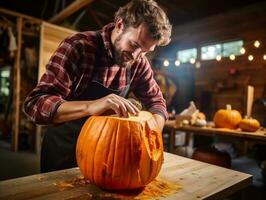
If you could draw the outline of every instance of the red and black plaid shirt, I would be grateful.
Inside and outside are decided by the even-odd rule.
[[[63,40],[46,65],[46,71],[41,78],[38,84],[27,97],[24,104],[24,110],[30,119],[32,121],[39,124],[47,124],[52,123],[52,119],[59,105],[66,101],[74,100],[85,90],[92,79],[93,73],[92,73],[95,66],[95,59],[99,41],[96,36],[96,32],[88,31],[75,34]],[[166,120],[167,118],[166,104],[159,87],[153,77],[153,72],[149,63],[146,57],[138,60],[131,68],[132,81],[130,89],[146,108],[152,113],[161,114]],[[114,89],[122,89],[126,83],[126,69],[118,66],[114,61],[111,45],[111,32],[114,27],[114,23],[112,23],[102,27],[104,28],[100,31],[103,41],[103,48],[101,48],[101,70],[98,77],[100,82],[105,86]]]

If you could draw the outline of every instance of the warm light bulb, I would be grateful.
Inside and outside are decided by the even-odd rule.
[[[190,58],[190,63],[193,64],[196,62],[195,58]]]
[[[200,68],[201,67],[201,63],[200,62],[196,62],[195,66],[196,68]]]
[[[240,50],[241,55],[242,54],[245,54],[246,51],[244,47],[243,46]]]
[[[266,60],[266,53],[263,57],[264,60]]]
[[[165,67],[169,66],[169,61],[168,60],[164,60],[163,64]]]
[[[180,61],[178,60],[175,61],[175,66],[180,66]]]
[[[254,45],[257,49],[260,45],[260,43],[257,39],[254,43]]]
[[[235,60],[235,58],[236,58],[234,54],[232,54],[229,56],[230,60]]]
[[[252,61],[254,59],[253,55],[249,55],[248,58],[249,61]]]
[[[222,55],[217,55],[216,58],[217,61],[220,61],[222,57],[220,56]]]

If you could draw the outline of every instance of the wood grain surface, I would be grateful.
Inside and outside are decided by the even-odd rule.
[[[168,153],[164,153],[165,160],[159,176],[142,190],[128,192],[118,193],[102,190],[95,186],[85,181],[82,177],[78,168],[74,168],[47,173],[34,175],[0,182],[0,199],[3,200],[30,200],[34,200],[83,199],[180,199],[184,200],[205,199],[221,199],[246,187],[251,183],[252,179],[251,175],[216,166],[183,157]]]

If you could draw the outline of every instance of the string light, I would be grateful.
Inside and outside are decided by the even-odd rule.
[[[240,50],[241,55],[242,54],[245,54],[246,51],[244,47],[243,46]]]
[[[170,64],[168,60],[164,60],[163,65],[166,67],[170,65],[168,64]]]
[[[170,61],[174,61],[175,66],[178,67],[181,65],[181,61],[177,59],[176,60],[172,59],[164,59],[163,64],[163,66],[168,67],[170,65]],[[189,61],[190,64],[195,64],[196,69],[201,67],[201,63],[199,62],[195,62],[197,61],[196,58],[190,58]],[[255,41],[245,42],[245,44],[249,43],[253,43],[254,47],[259,48],[261,46],[261,42],[258,40]],[[242,55],[247,53],[247,50],[242,46],[239,51]],[[223,56],[221,55],[217,55],[215,58],[218,62],[222,60]],[[231,54],[229,57],[230,60],[236,60],[236,56],[235,54]],[[248,59],[249,61],[253,61],[255,59],[253,55],[248,55]],[[201,54],[201,60],[203,60],[207,59],[208,56],[205,54]],[[262,57],[263,60],[266,61],[266,55],[265,53]],[[211,47],[207,50],[212,51],[213,51],[212,47]],[[162,60],[161,58],[160,60]]]
[[[180,61],[178,60],[175,61],[175,66],[180,66]]]
[[[196,62],[195,66],[197,69],[201,67],[201,63],[200,62]]]
[[[236,58],[234,54],[232,54],[229,56],[230,60],[235,60]]]
[[[221,55],[217,55],[216,58],[217,61],[220,61],[222,59]]]
[[[254,59],[253,55],[249,55],[248,58],[249,61],[252,61]]]
[[[254,45],[257,49],[260,45],[260,43],[257,39],[254,43]]]
[[[190,58],[190,62],[191,64],[195,64],[196,61],[195,58]]]

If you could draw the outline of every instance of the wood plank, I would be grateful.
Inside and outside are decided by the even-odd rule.
[[[168,153],[164,153],[164,162],[159,175],[156,180],[150,183],[147,188],[155,189],[151,187],[156,181],[160,184],[166,183],[170,183],[176,186],[172,193],[162,194],[159,196],[150,192],[151,195],[149,199],[180,199],[184,200],[205,199],[221,199],[242,189],[251,184],[252,179],[251,175],[220,167]],[[17,200],[32,199],[36,200],[73,199],[139,199],[144,192],[145,194],[145,189],[140,193],[130,192],[132,193],[113,193],[109,191],[102,190],[91,184],[85,183],[81,176],[80,172],[78,168],[73,168],[71,169],[63,170],[47,173],[34,175],[0,182],[0,200],[8,199]],[[62,189],[63,184],[67,185],[67,183],[70,184]]]
[[[55,16],[50,19],[49,21],[52,23],[57,23],[63,20],[77,11],[86,6],[94,1],[95,0],[77,0],[75,1],[66,8],[59,13]]]
[[[0,13],[2,13],[12,16],[18,17],[22,17],[29,20],[33,21],[37,23],[41,23],[42,21],[42,20],[31,16],[27,15],[17,12],[9,10],[4,8],[0,8]]]
[[[15,61],[14,74],[13,81],[14,79],[14,98],[13,102],[14,108],[14,120],[12,124],[12,150],[15,152],[19,151],[18,150],[19,130],[20,122],[20,108],[21,110],[20,101],[20,96],[21,76],[21,72],[20,61],[21,57],[22,37],[22,17],[17,17],[17,48]]]
[[[262,141],[266,142],[266,130],[259,130],[255,132],[247,132],[238,130],[234,130],[222,128],[213,128],[205,127],[185,126],[176,126],[175,121],[173,120],[168,120],[165,125],[166,127],[181,131],[190,132],[197,134],[203,134],[211,136],[218,135],[230,136],[237,137],[243,139],[254,140],[262,142]]]
[[[39,64],[38,71],[38,79],[39,81],[41,76],[44,72],[45,66],[44,68],[43,63],[44,58],[43,51],[44,35],[44,24],[42,23],[40,27],[40,37],[39,52],[39,61],[38,66]]]
[[[39,64],[38,79],[40,79],[40,78],[45,71],[45,67],[49,60],[52,55],[59,45],[66,37],[76,33],[76,31],[55,25],[45,22],[43,22],[41,26],[40,39],[39,60]]]

